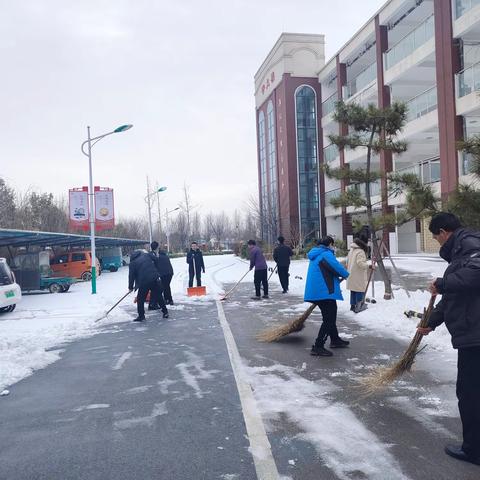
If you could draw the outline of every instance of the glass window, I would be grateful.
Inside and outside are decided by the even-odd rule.
[[[319,204],[318,168],[316,110],[316,96],[314,91],[311,87],[303,86],[296,92],[296,119],[297,141],[297,159],[299,178],[300,220],[302,238],[316,236],[320,227]]]
[[[68,261],[68,254],[63,254],[65,255],[60,255],[54,258],[52,262],[54,264],[58,264],[67,263]]]
[[[79,261],[85,261],[86,259],[86,257],[84,253],[72,253],[72,262]]]

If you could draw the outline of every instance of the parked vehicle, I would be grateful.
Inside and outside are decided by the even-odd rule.
[[[16,282],[15,276],[9,267],[5,258],[0,258],[0,313],[12,312],[16,307],[16,305],[22,298],[20,286]]]
[[[39,252],[27,252],[19,254],[13,258],[12,265],[12,269],[18,282],[22,291],[43,290],[48,290],[52,293],[62,293],[67,292],[72,284],[78,282],[75,278],[64,276],[53,276],[50,266],[50,255],[48,251],[41,251]]]
[[[50,261],[50,265],[54,276],[66,276],[81,279],[85,281],[90,281],[92,276],[91,273],[92,260],[91,259],[91,251],[84,250],[86,251],[77,251],[67,252],[54,256]],[[101,273],[99,260],[96,258],[96,270],[100,276]]]
[[[99,249],[98,254],[99,259],[101,264],[102,270],[108,270],[111,272],[116,272],[123,265],[122,258],[122,254],[121,247],[112,247],[106,248]]]

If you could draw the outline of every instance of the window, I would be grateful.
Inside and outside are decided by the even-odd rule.
[[[274,231],[278,220],[277,203],[278,205],[277,190],[278,179],[277,170],[276,145],[275,124],[275,114],[272,101],[269,101],[267,107],[267,119],[268,141],[268,152],[270,199],[269,203],[270,209],[269,215],[271,220],[272,227],[269,233],[270,241],[277,236],[278,232]]]
[[[261,224],[262,234],[262,238],[265,238],[267,234],[267,229],[266,227],[267,223],[266,219],[268,204],[267,168],[266,147],[265,115],[263,111],[260,111],[258,120],[259,144],[260,175],[260,206],[262,219]]]
[[[85,261],[86,259],[86,255],[83,253],[72,253],[72,262],[79,261]]]
[[[68,254],[63,254],[65,255],[60,255],[54,258],[53,262],[51,263],[55,264],[59,264],[66,263],[68,262]]]
[[[316,113],[316,95],[313,89],[307,86],[303,86],[297,90],[295,98],[296,110],[297,152],[297,161],[299,177],[300,225],[302,237],[314,237],[320,228],[319,200],[318,165]]]

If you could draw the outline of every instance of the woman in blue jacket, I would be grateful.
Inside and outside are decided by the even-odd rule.
[[[304,297],[304,301],[316,304],[320,309],[322,313],[323,321],[319,331],[318,336],[311,350],[311,355],[320,356],[333,356],[332,352],[323,347],[328,337],[330,337],[330,348],[343,348],[348,346],[350,342],[340,339],[336,325],[337,309],[336,300],[343,300],[340,285],[341,281],[349,276],[348,271],[336,260],[334,252],[334,238],[327,236],[317,241],[317,247],[312,248],[308,253],[308,257],[310,261],[308,269]]]

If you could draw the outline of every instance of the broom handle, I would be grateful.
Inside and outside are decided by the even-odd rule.
[[[436,297],[437,296],[432,294],[427,308],[425,310],[424,308],[424,313],[423,318],[419,321],[419,326],[423,328],[428,326],[428,321],[431,314],[433,310],[436,298]],[[418,345],[423,337],[423,335],[418,332],[416,332],[411,344],[418,343]]]
[[[374,271],[373,267],[375,266],[376,260],[376,254],[373,250],[373,248],[372,249],[373,253],[372,262],[372,267],[368,278],[367,285],[364,292],[364,299],[365,299],[368,291],[368,289],[374,273]],[[379,252],[383,244],[383,238],[382,236],[379,246]],[[372,297],[374,297],[374,295],[372,292]],[[372,291],[373,289],[375,287],[372,287]],[[372,241],[372,245],[373,247],[373,242]],[[362,301],[365,303],[365,300]]]
[[[250,271],[249,269],[240,279],[224,296],[223,299],[227,298],[228,295],[234,291],[243,279]]]
[[[124,299],[131,293],[130,289],[126,294],[121,297],[120,300],[119,300],[107,311],[105,315],[107,315]]]
[[[269,281],[271,277],[275,272],[277,270],[277,266],[275,266],[275,267],[272,271],[267,280],[267,282]]]

